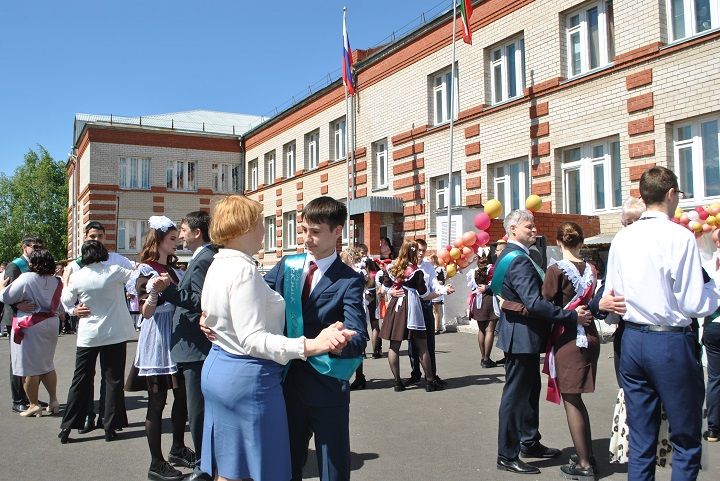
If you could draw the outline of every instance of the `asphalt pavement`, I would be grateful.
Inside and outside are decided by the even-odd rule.
[[[563,455],[557,459],[532,461],[542,472],[538,475],[518,475],[496,470],[496,455],[498,406],[504,379],[503,367],[482,369],[475,336],[467,333],[447,333],[437,336],[437,355],[438,373],[450,383],[446,391],[427,393],[421,385],[399,393],[394,391],[386,358],[365,360],[365,371],[369,382],[365,390],[353,392],[351,396],[351,422],[352,480],[380,481],[561,480],[559,468],[574,451],[562,407],[541,400],[540,429],[545,445],[563,449]],[[0,480],[16,481],[35,480],[69,481],[122,480],[146,480],[150,459],[144,432],[145,398],[137,393],[128,393],[126,400],[130,426],[119,433],[119,440],[105,443],[102,430],[79,436],[74,430],[69,444],[61,446],[58,437],[60,417],[22,418],[10,410],[8,368],[1,368],[0,391],[3,403],[0,407]],[[613,371],[612,346],[604,343],[601,351],[596,392],[584,396],[591,417],[594,452],[599,461],[599,480],[627,480],[626,465],[608,464],[607,454],[611,421],[617,388]],[[59,338],[55,359],[60,403],[64,403],[74,367],[75,336],[67,335]],[[720,480],[720,442],[707,445],[706,457],[710,468],[700,474],[700,480]],[[304,479],[318,480],[314,446],[313,440]],[[170,406],[166,406],[164,445],[166,454],[170,447]],[[669,468],[657,468],[657,480],[670,480]],[[0,359],[9,360],[8,342],[0,342]],[[407,357],[403,356],[401,366],[405,376],[410,375]],[[128,344],[128,366],[132,361],[136,343]],[[186,432],[186,442],[192,447],[190,435]],[[41,399],[48,400],[41,387]],[[501,356],[499,352],[494,352],[494,360]]]

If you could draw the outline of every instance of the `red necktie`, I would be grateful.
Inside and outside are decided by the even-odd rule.
[[[311,291],[313,278],[314,274],[318,267],[315,261],[310,261],[309,266],[308,272],[305,279],[302,294],[302,302],[305,303],[309,297]]]

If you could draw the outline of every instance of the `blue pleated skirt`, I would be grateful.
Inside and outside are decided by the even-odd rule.
[[[201,468],[205,472],[233,479],[251,478],[256,481],[287,481],[291,479],[290,450],[286,410],[281,383],[283,366],[272,361],[231,354],[214,345],[203,365],[201,383],[205,401],[205,410]]]

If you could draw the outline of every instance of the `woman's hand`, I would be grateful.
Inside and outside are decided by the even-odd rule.
[[[498,305],[500,309],[502,309],[505,302],[505,300],[504,298],[500,296],[496,296],[498,301]]]
[[[322,330],[315,339],[305,339],[305,353],[306,357],[313,356],[330,352],[337,354],[346,346],[349,341],[356,333],[351,330],[344,329],[344,325],[340,321]]]
[[[205,322],[207,315],[205,312],[202,312],[199,322],[199,326],[201,331],[206,337],[209,341],[215,341],[216,337],[214,331],[207,326]]]

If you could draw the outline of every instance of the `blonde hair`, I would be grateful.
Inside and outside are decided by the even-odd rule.
[[[353,266],[359,262],[362,257],[359,249],[355,247],[348,247],[342,251],[341,250],[340,256],[343,261],[348,265]]]
[[[242,195],[229,195],[217,202],[214,206],[210,224],[210,237],[213,243],[220,244],[224,244],[229,240],[240,236],[246,234],[252,230],[263,212],[263,208],[261,204]]]

